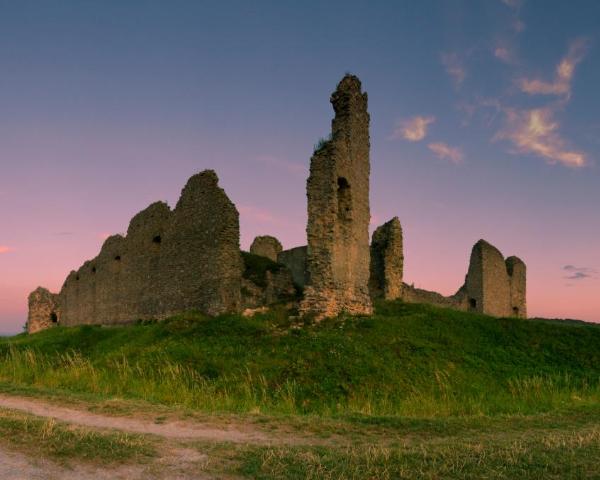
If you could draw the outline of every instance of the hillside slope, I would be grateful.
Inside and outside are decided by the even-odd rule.
[[[537,412],[597,403],[600,398],[600,328],[592,324],[567,324],[495,318],[421,305],[379,302],[374,317],[353,318],[342,317],[315,325],[295,325],[283,309],[250,318],[235,316],[209,318],[191,313],[160,322],[113,328],[85,326],[53,329],[33,335],[24,335],[0,340],[0,383],[96,395],[136,398],[169,405],[181,405],[203,411],[385,415],[424,416]]]

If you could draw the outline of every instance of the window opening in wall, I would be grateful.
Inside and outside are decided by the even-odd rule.
[[[93,266],[91,271],[93,272],[91,273],[96,273],[97,270],[95,266]]]
[[[50,317],[51,322],[54,323],[58,323],[58,317],[56,313],[55,312],[51,312]]]
[[[519,308],[517,307],[513,307],[513,314],[518,315],[519,313]]]
[[[118,256],[115,256],[114,260],[116,261],[120,261],[121,260],[121,256],[120,255],[116,255]]]
[[[338,187],[337,196],[338,194],[338,218],[341,220],[349,220],[351,217],[351,193],[350,186],[346,178],[340,176],[337,181]]]
[[[476,299],[472,298],[468,300],[470,301],[469,302],[470,308],[475,309],[477,307],[477,303]]]
[[[154,236],[152,241],[156,244],[160,244],[161,242],[161,236],[159,235],[155,235],[157,236]]]

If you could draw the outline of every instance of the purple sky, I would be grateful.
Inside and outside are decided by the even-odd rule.
[[[155,200],[166,200],[173,206],[189,175],[212,167],[241,213],[242,246],[246,249],[256,234],[275,234],[287,248],[305,243],[306,202],[305,183],[312,146],[329,133],[332,114],[328,96],[347,70],[358,75],[369,95],[372,150],[371,203],[373,227],[398,214],[405,235],[405,281],[450,295],[464,282],[471,246],[483,237],[507,255],[518,255],[528,264],[528,304],[530,316],[568,317],[600,322],[600,173],[598,167],[600,144],[600,21],[600,1],[529,1],[525,0],[388,2],[367,1],[296,2],[108,1],[0,1],[0,333],[18,333],[26,319],[26,296],[39,284],[58,292],[67,273],[98,253],[105,235],[126,231],[130,217]]]

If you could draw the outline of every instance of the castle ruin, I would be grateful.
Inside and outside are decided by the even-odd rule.
[[[318,318],[335,316],[343,311],[352,314],[372,314],[372,306],[368,288],[370,259],[368,226],[370,221],[369,188],[370,160],[369,117],[367,109],[367,94],[361,91],[361,84],[356,76],[346,75],[330,98],[335,114],[332,124],[331,138],[321,143],[313,155],[310,166],[310,175],[307,182],[308,216],[307,233],[308,242],[307,257],[308,282],[299,310],[305,314],[313,314]]]
[[[258,236],[247,253],[240,250],[239,215],[235,206],[220,187],[215,172],[208,170],[190,177],[173,211],[166,203],[156,202],[132,218],[126,236],[115,235],[106,239],[98,256],[69,274],[58,295],[40,287],[30,294],[27,327],[29,334],[58,325],[70,326],[85,324],[123,324],[140,320],[163,319],[190,309],[213,315],[257,309],[279,302],[296,302],[300,312],[319,319],[340,314],[372,314],[372,298],[429,304],[498,316],[526,318],[526,265],[515,256],[505,259],[498,249],[482,239],[474,245],[464,285],[452,296],[446,297],[438,293],[416,288],[403,282],[403,231],[397,217],[376,229],[369,244],[370,208],[369,204],[370,148],[367,98],[357,77],[346,74],[330,98],[335,112],[330,139],[320,142],[312,156],[307,187],[308,210],[307,245],[285,250],[274,236]]]

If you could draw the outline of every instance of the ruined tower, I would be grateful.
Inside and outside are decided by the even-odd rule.
[[[310,173],[307,183],[308,213],[307,235],[308,239],[308,256],[307,260],[308,282],[300,309],[302,313],[312,314],[319,318],[334,316],[343,311],[353,314],[372,314],[372,306],[368,288],[370,259],[368,226],[370,221],[369,190],[370,160],[369,119],[367,108],[367,94],[361,91],[361,84],[357,76],[345,75],[330,98],[335,112],[330,139],[319,143],[311,159]]]
[[[393,219],[378,227],[373,234],[371,245],[371,262],[369,287],[372,298],[383,298],[387,300],[394,300],[402,297],[403,289],[403,241],[401,224],[397,216]]]
[[[526,265],[518,258],[513,256],[505,260],[501,252],[496,247],[481,239],[474,246],[471,254],[470,263],[465,285],[461,290],[466,293],[468,309],[494,316],[526,318]]]

